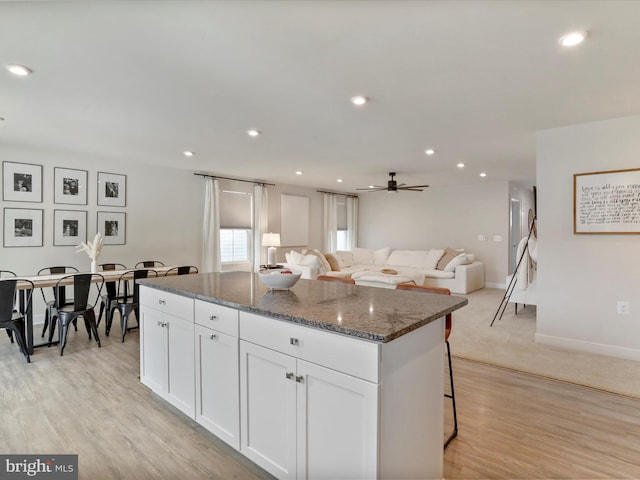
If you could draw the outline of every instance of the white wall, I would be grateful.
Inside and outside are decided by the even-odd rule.
[[[537,341],[632,359],[640,360],[640,268],[640,236],[619,234],[573,235],[573,174],[640,167],[640,115],[623,118],[543,131],[537,134],[538,226],[538,274]],[[620,315],[615,312],[618,299],[630,302],[630,315]]]
[[[74,246],[53,246],[53,221],[54,209],[87,211],[87,240],[92,240],[96,232],[97,220],[97,211],[126,211],[126,245],[105,245],[97,263],[117,262],[132,267],[139,261],[147,259],[158,259],[169,265],[187,264],[199,266],[201,258],[201,240],[204,188],[202,177],[195,177],[191,171],[154,167],[125,161],[119,162],[106,162],[67,152],[29,150],[0,146],[0,160],[5,161],[43,165],[43,203],[11,202],[1,201],[2,208],[44,209],[43,247],[0,248],[0,268],[14,271],[20,275],[34,275],[42,267],[56,265],[69,265],[77,267],[81,271],[89,271],[90,260],[85,253],[76,253]],[[62,205],[53,203],[53,183],[54,167],[74,168],[88,171],[88,205]],[[97,206],[97,191],[96,184],[98,171],[127,175],[127,205],[123,208]],[[34,308],[37,316],[41,310],[41,294],[34,296]]]
[[[485,280],[488,287],[504,287],[509,261],[509,220],[510,198],[509,182],[489,181],[474,185],[431,187],[422,192],[401,192],[395,193],[373,192],[360,195],[359,229],[359,246],[366,248],[379,248],[387,246],[400,249],[461,248],[476,254],[477,258],[485,264]],[[487,235],[488,241],[478,241],[478,235]],[[492,241],[495,235],[503,237],[501,242]]]

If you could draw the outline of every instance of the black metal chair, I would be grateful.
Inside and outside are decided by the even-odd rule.
[[[28,363],[30,363],[30,356],[26,347],[25,326],[25,317],[31,303],[33,292],[35,288],[34,283],[28,280],[15,278],[5,278],[0,281],[0,328],[4,329],[12,333],[11,338],[15,337],[21,351],[25,356]],[[27,284],[20,286],[28,290],[23,307],[20,311],[15,308],[17,287],[19,283]]]
[[[170,268],[170,269],[166,271],[164,275],[166,276],[171,275],[185,275],[193,273],[198,273],[199,271],[197,267],[195,266],[178,266],[176,267]]]
[[[105,281],[105,294],[101,298],[100,308],[97,320],[97,324],[99,327],[103,313],[108,312],[111,307],[111,303],[116,299],[117,293],[117,281]],[[104,271],[127,270],[127,268],[124,264],[116,263],[105,263],[100,265],[101,270]]]
[[[452,399],[452,406],[454,425],[453,430],[445,442],[444,447],[445,449],[457,435],[458,431],[457,413],[454,386],[450,346],[450,345],[448,340],[452,329],[452,316],[450,313],[445,316],[445,342],[447,353],[449,371],[450,389],[451,393],[449,394],[445,393],[445,397]],[[425,286],[412,284],[399,284],[397,287],[398,290],[409,290],[448,295],[451,294],[450,290],[446,288]]]
[[[58,281],[55,288],[59,288],[71,281],[73,286],[74,300],[73,305],[65,305],[58,303],[56,310],[56,316],[59,329],[58,336],[59,334],[60,355],[62,356],[66,345],[69,324],[80,317],[84,319],[86,329],[90,340],[92,333],[99,347],[101,347],[94,310],[101,295],[104,284],[104,277],[96,273],[77,273],[79,274],[69,275],[62,278]],[[96,284],[97,295],[92,305],[89,300],[90,290],[92,283]],[[52,342],[55,328],[55,324],[52,319],[49,334],[49,347]]]
[[[113,320],[113,315],[116,309],[120,312],[122,342],[124,342],[125,335],[129,328],[128,323],[130,314],[134,311],[139,327],[139,286],[137,282],[138,279],[148,278],[152,274],[157,277],[157,272],[152,269],[136,269],[122,274],[118,281],[118,291],[117,298],[113,303],[106,317],[107,322],[105,329],[106,335],[109,336]],[[132,290],[128,285],[129,281],[134,281]],[[128,295],[129,290],[133,292],[132,295]]]
[[[145,261],[142,261],[137,263],[134,268],[136,269],[143,268],[145,268],[164,267],[165,265],[163,262],[154,260],[149,260]]]
[[[45,331],[52,326],[52,317],[55,315],[56,305],[63,305],[67,306],[72,304],[71,300],[68,301],[66,297],[66,287],[62,287],[58,289],[54,286],[53,291],[53,300],[47,300],[45,293],[44,288],[41,288],[42,296],[46,306],[45,312],[44,325],[41,335],[44,339]],[[71,266],[54,266],[42,268],[38,271],[36,275],[48,275],[70,273],[78,273],[78,269]],[[75,329],[77,332],[77,320],[74,324]]]
[[[18,276],[13,271],[5,270],[0,270],[0,279],[7,278],[14,278]],[[11,343],[14,343],[13,335],[11,330],[10,329],[6,329],[7,336],[11,339]]]

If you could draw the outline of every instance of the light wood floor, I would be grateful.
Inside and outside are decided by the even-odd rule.
[[[103,339],[103,349],[86,340],[86,332],[72,333],[62,358],[56,347],[36,349],[32,364],[26,364],[14,345],[0,331],[0,453],[78,453],[80,479],[262,479],[271,477],[149,391],[138,380],[138,333],[133,330],[123,345],[115,337]],[[455,358],[454,364],[460,433],[445,452],[445,478],[450,479],[640,479],[640,400],[615,395]]]

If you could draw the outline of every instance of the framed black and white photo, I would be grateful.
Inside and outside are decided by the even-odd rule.
[[[122,212],[113,212],[97,211],[97,231],[101,233],[104,245],[124,245],[126,242],[126,214]]]
[[[112,173],[98,172],[97,184],[98,190],[98,197],[97,204],[103,206],[126,207],[126,175],[114,174]]]
[[[42,165],[27,164],[3,161],[3,201],[42,202]]]
[[[65,210],[54,210],[54,246],[76,246],[83,242],[86,242],[87,234],[87,211]]]
[[[84,170],[61,168],[56,167],[54,170],[54,203],[61,204],[87,205],[87,182],[88,172]]]
[[[4,208],[4,228],[3,243],[4,247],[39,247],[43,245],[43,209],[37,209]]]

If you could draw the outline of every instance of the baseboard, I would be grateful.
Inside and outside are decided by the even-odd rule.
[[[630,360],[640,361],[640,350],[604,344],[590,342],[535,333],[535,341],[542,344],[569,349],[576,350]]]
[[[506,284],[498,283],[485,282],[485,288],[492,288],[505,290],[506,288]]]

